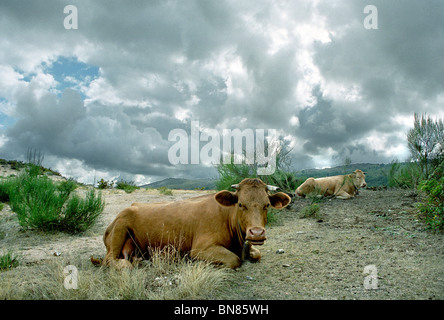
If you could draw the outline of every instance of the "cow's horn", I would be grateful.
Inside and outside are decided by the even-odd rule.
[[[238,190],[239,188],[239,184],[235,184],[231,185],[232,188]]]
[[[267,185],[267,189],[270,191],[275,191],[280,188],[275,186],[269,185]]]

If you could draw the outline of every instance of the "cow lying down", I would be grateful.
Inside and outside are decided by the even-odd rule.
[[[183,253],[189,253],[191,258],[205,260],[231,268],[236,268],[240,266],[242,261],[242,253],[248,252],[249,259],[258,261],[261,257],[260,251],[251,245],[262,245],[266,239],[265,232],[265,226],[267,219],[267,212],[270,206],[278,209],[283,208],[289,204],[291,200],[289,196],[281,192],[270,195],[268,190],[275,190],[276,187],[268,186],[259,179],[245,179],[238,184],[231,186],[237,191],[233,192],[224,190],[217,193],[200,196],[181,201],[146,204],[135,203],[130,207],[120,212],[112,223],[107,228],[103,238],[107,252],[103,261],[91,258],[92,263],[100,263],[117,267],[132,267],[131,261],[136,254],[144,259],[149,258],[149,248],[162,248],[166,246],[172,246]]]
[[[349,199],[354,197],[358,193],[358,189],[366,186],[365,177],[365,172],[358,169],[348,175],[340,175],[315,179],[315,178],[310,177],[296,189],[296,194],[303,197],[313,193],[324,196],[334,196],[339,199]]]

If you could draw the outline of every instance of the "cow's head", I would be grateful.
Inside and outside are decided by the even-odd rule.
[[[365,172],[361,171],[363,170],[356,169],[351,175],[351,177],[356,188],[362,188],[366,187],[365,176]]]
[[[234,206],[235,210],[235,223],[241,232],[245,234],[245,239],[255,245],[262,245],[266,239],[265,234],[265,225],[267,221],[267,213],[270,206],[279,209],[283,208],[289,204],[292,199],[284,193],[280,192],[270,195],[268,191],[273,191],[278,188],[267,185],[259,179],[245,179],[238,184],[231,186],[237,191],[233,192],[225,190],[218,192],[215,196],[216,201],[223,206]]]

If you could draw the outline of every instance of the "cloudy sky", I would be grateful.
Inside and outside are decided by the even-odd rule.
[[[434,118],[444,118],[444,0],[388,0],[369,1],[347,0],[209,0],[107,1],[1,0],[0,8],[0,158],[25,160],[28,147],[45,153],[44,165],[83,182],[121,178],[143,183],[169,177],[202,178],[218,176],[213,167],[202,165],[172,165],[168,158],[168,151],[175,142],[167,140],[172,129],[182,129],[189,133],[191,121],[199,121],[199,125],[222,133],[223,129],[275,129],[292,148],[292,165],[294,170],[341,165],[347,156],[354,162],[387,163],[395,159],[407,159],[406,132],[413,124],[413,114],[426,112]],[[77,8],[77,29],[64,27],[75,27],[74,11],[63,11],[68,4]],[[367,4],[378,10],[369,11],[363,12]]]

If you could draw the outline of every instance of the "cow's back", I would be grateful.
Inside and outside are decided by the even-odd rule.
[[[343,180],[344,175],[337,175],[339,176],[334,176],[319,178],[315,179],[316,187],[319,191],[321,193],[326,196],[330,196],[335,194],[337,192],[340,185]]]

